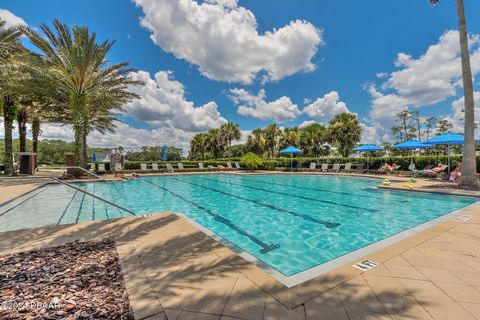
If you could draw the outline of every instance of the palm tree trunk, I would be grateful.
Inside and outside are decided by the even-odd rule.
[[[25,111],[20,109],[17,113],[17,119],[19,134],[19,151],[22,152],[26,152],[26,138],[27,130],[26,126],[27,122],[27,115]]]
[[[475,144],[474,139],[474,131],[475,127],[474,118],[474,107],[473,84],[469,53],[468,38],[466,28],[466,20],[463,0],[457,0],[457,9],[460,39],[462,70],[464,92],[465,108],[465,123],[464,127],[465,139],[465,143],[463,153],[460,186],[464,188],[479,190],[480,186],[477,176]]]
[[[76,165],[86,169],[86,159],[84,159],[84,149],[85,147],[84,142],[85,122],[86,116],[85,116],[87,105],[85,96],[75,96],[71,98],[72,116],[72,125],[74,133],[74,143],[75,165]]]
[[[5,96],[3,102],[4,131],[5,142],[4,151],[5,174],[15,175],[13,164],[13,148],[12,133],[14,117],[15,112],[14,107],[14,102],[11,96]]]
[[[32,120],[32,129],[31,127],[32,135],[32,147],[33,151],[36,155],[35,160],[35,168],[37,167],[38,157],[38,141],[41,130],[40,127],[40,121],[38,116],[34,116]]]

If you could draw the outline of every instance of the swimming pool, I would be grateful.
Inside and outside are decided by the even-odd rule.
[[[198,175],[152,176],[121,182],[102,182],[75,184],[81,188],[141,215],[167,211],[182,213],[192,220],[255,257],[281,274],[288,277],[309,269],[476,202],[474,198],[411,192],[391,191],[374,188],[380,181],[366,178],[325,175],[262,175],[200,174]],[[129,216],[129,213],[63,185],[47,185],[0,207],[0,232],[4,231]]]

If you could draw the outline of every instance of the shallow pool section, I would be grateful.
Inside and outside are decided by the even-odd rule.
[[[329,261],[476,202],[474,198],[435,194],[382,190],[374,188],[380,181],[364,178],[323,175],[248,175],[211,174],[203,175],[154,176],[122,182],[102,182],[75,184],[81,188],[141,215],[167,211],[181,213],[263,262],[284,276],[291,276]],[[84,221],[101,220],[130,216],[127,212],[64,185],[49,185],[36,190],[0,207],[0,232],[19,229],[75,223]]]

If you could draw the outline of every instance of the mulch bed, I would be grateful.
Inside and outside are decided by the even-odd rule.
[[[3,256],[0,256],[0,319],[134,319],[130,309],[127,295],[113,240],[74,242],[62,246]]]

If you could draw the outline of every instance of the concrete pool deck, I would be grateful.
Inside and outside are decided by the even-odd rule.
[[[0,255],[8,253],[64,244],[70,241],[111,237],[115,238],[131,306],[136,319],[359,319],[480,319],[480,209],[476,206],[461,212],[462,219],[453,216],[444,221],[392,245],[383,248],[299,285],[288,288],[254,265],[241,258],[234,252],[210,238],[185,219],[174,214],[164,213],[148,217],[134,217],[107,221],[89,222],[70,225],[0,233]],[[379,265],[365,272],[355,268],[351,265],[365,260],[375,261]],[[0,194],[14,193],[18,196],[19,189],[9,189],[16,186],[0,187]],[[24,185],[25,191],[35,187]]]

